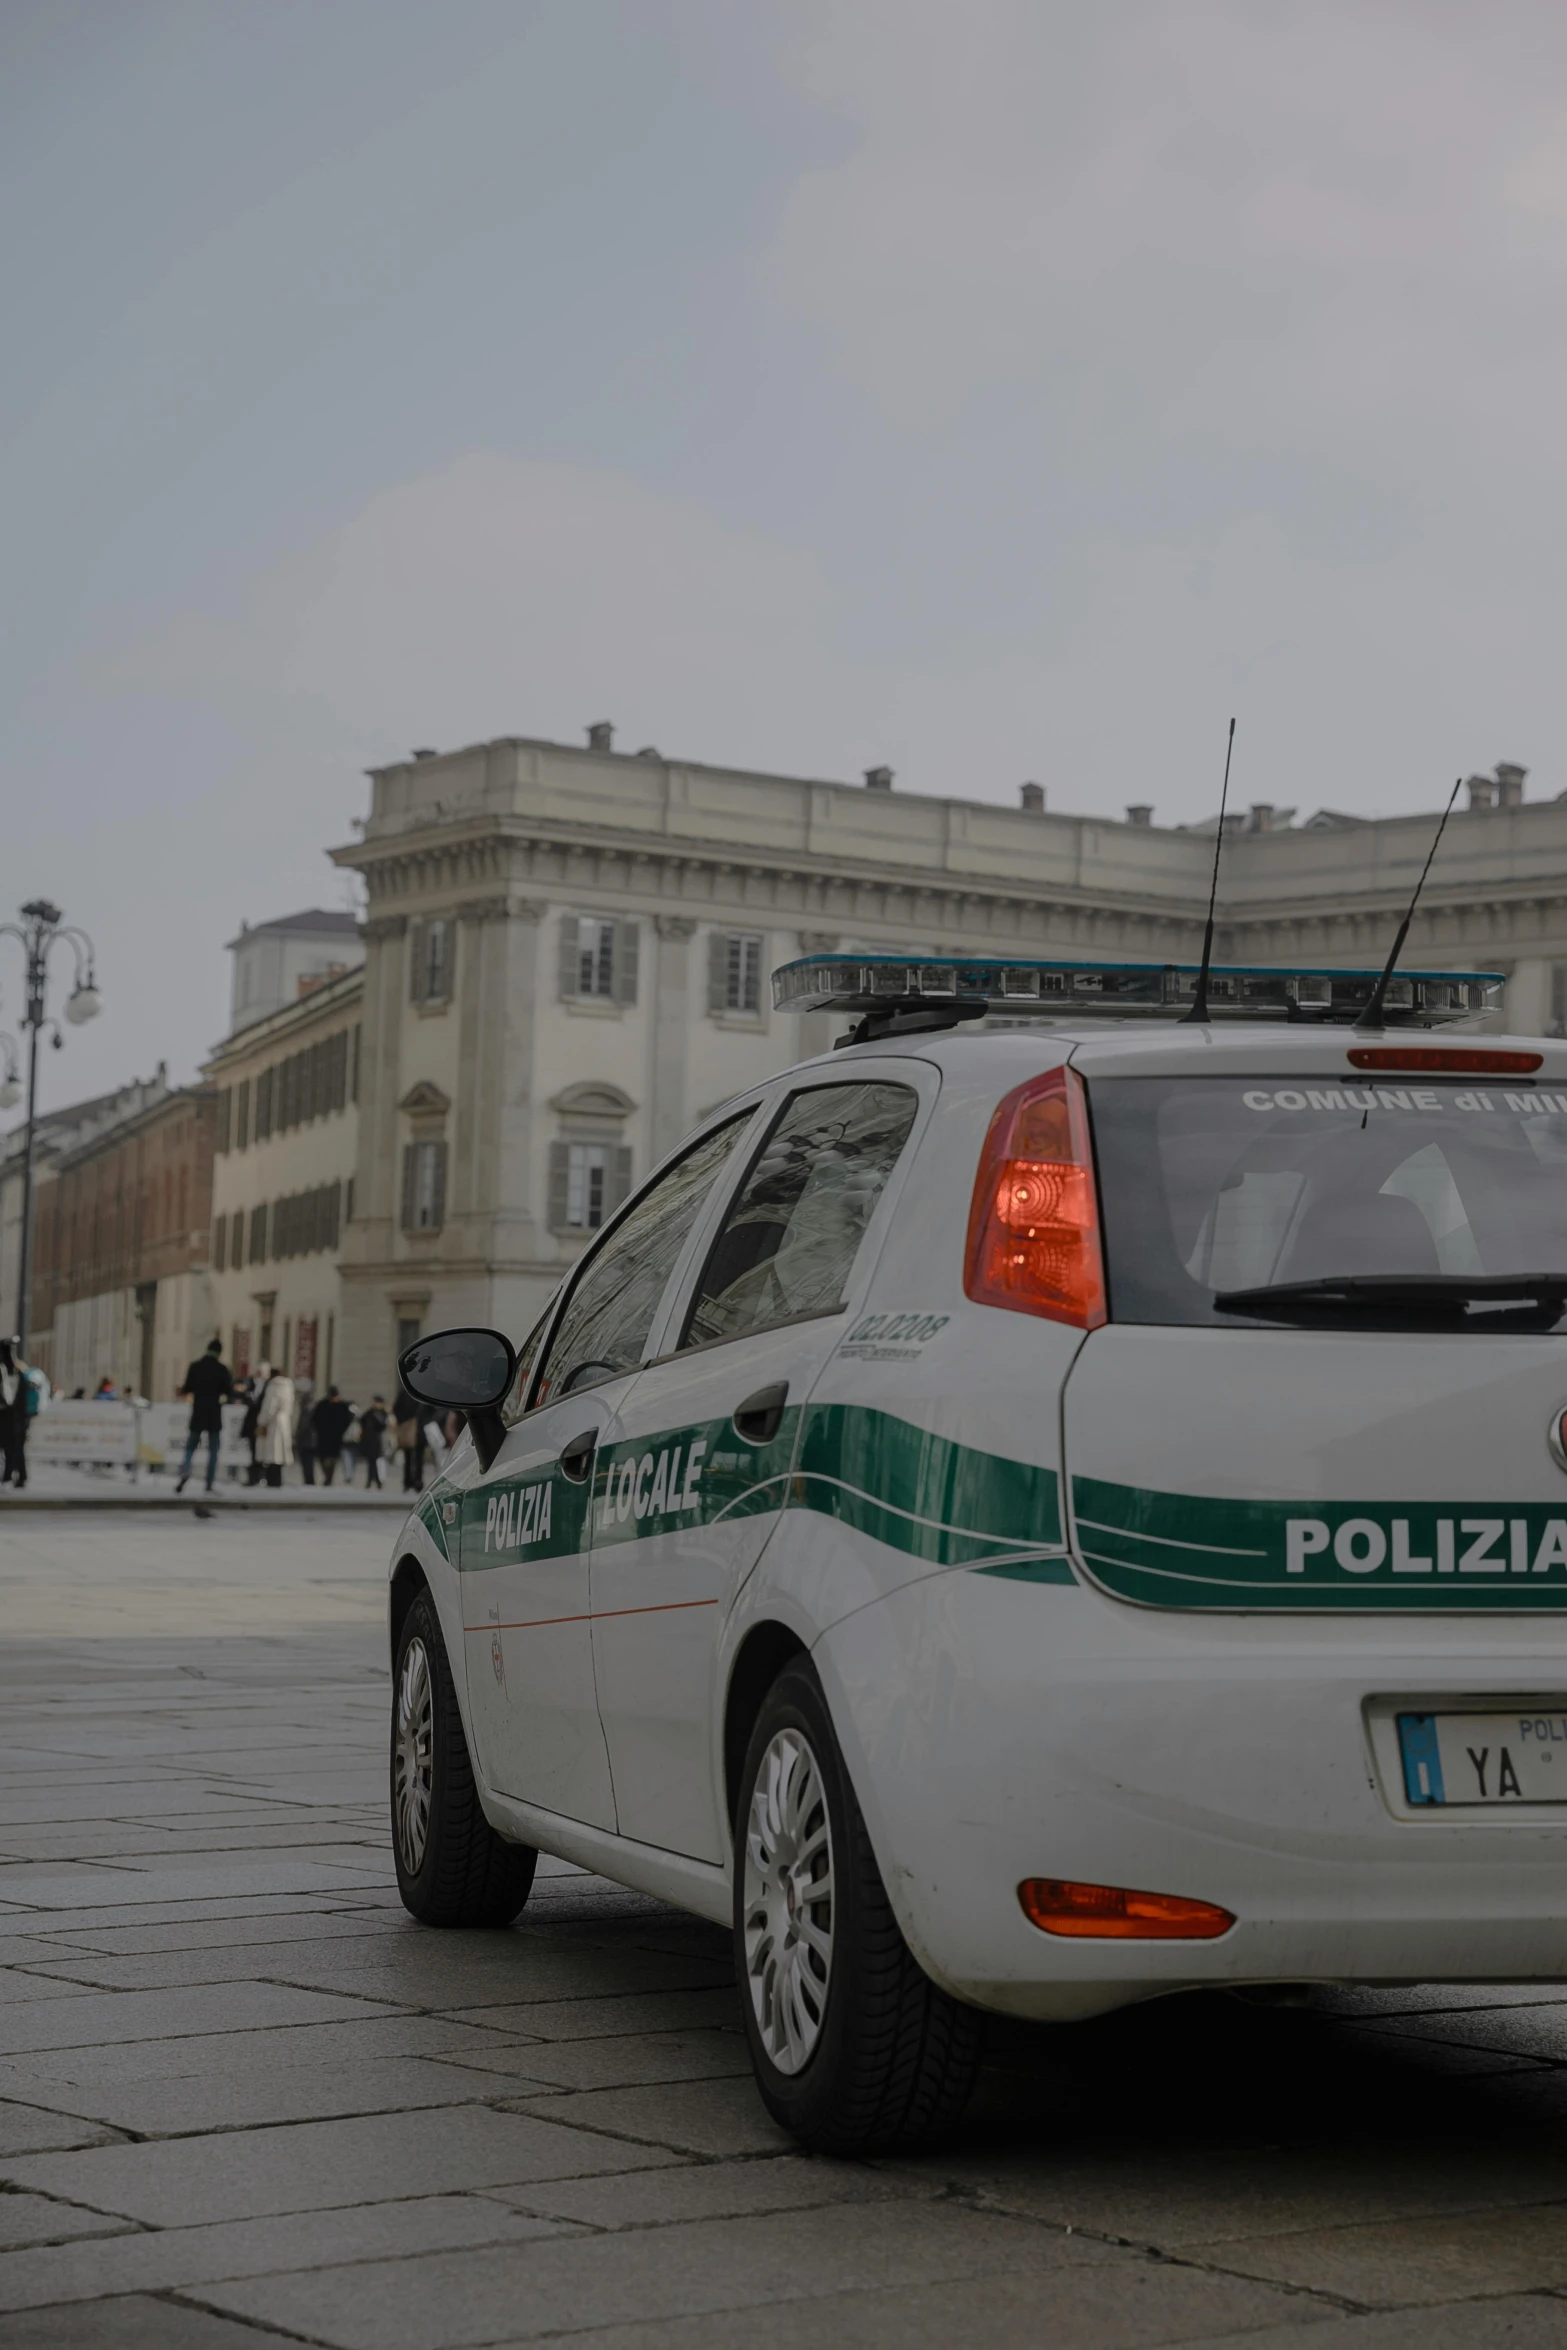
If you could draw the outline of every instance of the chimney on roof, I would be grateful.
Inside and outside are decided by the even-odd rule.
[[[1498,805],[1503,808],[1517,807],[1523,803],[1525,781],[1528,770],[1514,763],[1498,762],[1495,768],[1497,785]]]
[[[611,722],[600,721],[589,725],[587,729],[587,741],[590,751],[609,754],[613,748],[613,726]]]
[[[412,750],[411,756],[414,761],[422,761],[434,758],[438,754],[434,748],[426,747],[419,747]]]
[[[1154,807],[1150,804],[1133,804],[1126,807],[1126,822],[1131,826],[1138,828],[1151,828]]]
[[[1046,806],[1046,797],[1045,788],[1037,782],[1029,781],[1020,784],[1020,801],[1023,811],[1033,813],[1044,813]]]
[[[1470,812],[1490,811],[1496,804],[1497,784],[1492,777],[1474,775],[1467,779]]]
[[[1251,833],[1270,832],[1273,828],[1275,810],[1274,803],[1252,803],[1246,828]]]
[[[895,773],[889,766],[875,766],[864,771],[864,784],[867,789],[883,791],[891,791]]]

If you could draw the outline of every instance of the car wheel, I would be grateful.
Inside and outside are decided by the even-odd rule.
[[[957,2122],[970,2093],[979,2061],[982,2018],[938,1989],[916,1964],[893,1915],[817,1677],[807,1662],[796,1660],[774,1682],[753,1732],[741,1780],[735,1838],[735,1946],[744,2022],[762,2098],[775,2119],[815,2150],[837,2154],[866,2154],[925,2143]]]
[[[409,1609],[398,1640],[394,1675],[391,1741],[391,1803],[394,1859],[404,1907],[424,1923],[442,1926],[497,1926],[509,1924],[524,1906],[532,1886],[537,1857],[534,1848],[504,1841],[486,1820],[480,1804],[450,1668],[433,1599],[423,1590]]]

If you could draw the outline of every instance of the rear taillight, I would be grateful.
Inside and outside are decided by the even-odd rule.
[[[1107,1319],[1097,1203],[1088,1121],[1081,1080],[1062,1066],[1015,1089],[997,1107],[989,1127],[974,1190],[967,1236],[964,1290],[975,1301],[1094,1329]]]

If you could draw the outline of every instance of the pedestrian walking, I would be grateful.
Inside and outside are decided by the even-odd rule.
[[[415,1493],[421,1490],[426,1442],[418,1402],[399,1384],[393,1409],[396,1445],[403,1458],[403,1491]]]
[[[186,1443],[175,1492],[180,1493],[189,1479],[199,1443],[205,1437],[207,1448],[205,1491],[214,1491],[221,1442],[223,1405],[232,1399],[235,1391],[232,1373],[222,1359],[222,1340],[216,1336],[209,1341],[205,1353],[190,1364],[177,1394],[180,1399],[190,1397],[191,1409]]]
[[[313,1378],[302,1377],[295,1380],[297,1399],[294,1424],[294,1444],[301,1471],[301,1482],[306,1485],[315,1485],[316,1449],[313,1426],[315,1391]]]
[[[26,1486],[26,1441],[29,1420],[37,1406],[18,1339],[0,1339],[0,1484],[14,1483],[19,1490]]]
[[[241,1440],[248,1446],[250,1458],[246,1474],[246,1484],[253,1487],[262,1481],[262,1467],[258,1454],[258,1424],[262,1400],[270,1375],[270,1365],[264,1361],[257,1365],[255,1371],[242,1383],[238,1392],[246,1407],[240,1430]]]
[[[274,1371],[269,1379],[261,1399],[257,1419],[257,1451],[262,1463],[266,1485],[270,1488],[281,1488],[284,1468],[294,1461],[293,1428],[295,1405],[295,1383],[285,1372]]]
[[[354,1417],[353,1406],[342,1398],[335,1384],[329,1384],[325,1395],[314,1405],[311,1417],[312,1441],[321,1467],[323,1484],[331,1486],[340,1462],[347,1430]],[[347,1482],[352,1482],[351,1466]]]
[[[381,1485],[381,1463],[388,1417],[384,1398],[376,1395],[369,1408],[359,1414],[359,1434],[357,1448],[366,1468],[368,1489],[379,1489]]]

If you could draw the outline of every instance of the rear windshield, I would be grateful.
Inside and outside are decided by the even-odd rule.
[[[1453,1083],[1388,1085],[1253,1079],[1126,1078],[1094,1081],[1089,1089],[1103,1216],[1111,1317],[1124,1323],[1236,1325],[1232,1314],[1214,1309],[1215,1295],[1269,1285],[1352,1276],[1567,1274],[1567,1093]]]

